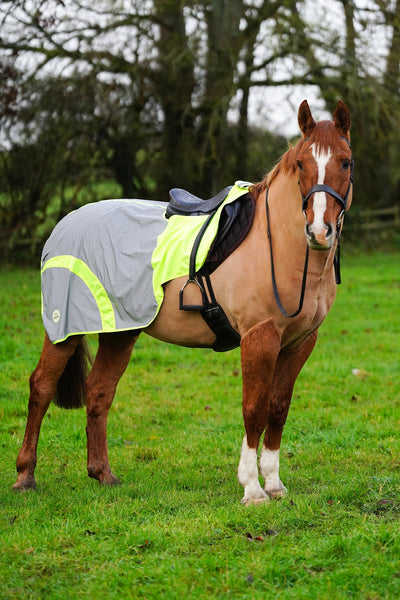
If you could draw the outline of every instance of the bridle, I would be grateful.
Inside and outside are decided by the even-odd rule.
[[[336,284],[341,284],[340,265],[340,239],[342,219],[347,209],[347,202],[351,187],[354,185],[354,159],[351,155],[350,166],[350,178],[347,190],[343,197],[331,187],[325,184],[316,184],[304,196],[301,189],[299,180],[299,187],[302,199],[302,208],[304,215],[307,208],[309,198],[316,192],[324,192],[329,194],[341,205],[341,210],[336,223],[336,233],[337,245],[334,260],[334,267]],[[306,287],[309,253],[309,245],[307,244],[303,273],[302,283],[298,309],[290,314],[285,309],[282,304],[277,287],[275,273],[270,225],[268,197],[269,187],[266,188],[266,202],[267,232],[269,243],[270,252],[271,274],[274,297],[280,311],[285,317],[292,318],[298,315],[301,311],[303,306]],[[351,145],[348,139],[343,136],[339,136],[345,140],[351,149]]]
[[[302,199],[302,209],[304,214],[308,204],[308,200],[311,196],[313,194],[317,192],[324,192],[329,194],[337,200],[342,209],[337,220],[337,236],[339,239],[340,231],[340,226],[343,216],[347,209],[347,202],[351,187],[354,182],[354,159],[351,155],[350,164],[350,178],[347,190],[343,197],[331,187],[325,184],[315,184],[304,197],[299,180],[299,187]],[[344,136],[340,136],[348,145],[351,150],[351,145],[348,139]],[[307,141],[310,138],[306,138]]]

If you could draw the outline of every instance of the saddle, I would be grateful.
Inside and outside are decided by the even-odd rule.
[[[232,186],[228,186],[211,199],[204,200],[182,189],[175,188],[170,191],[170,201],[166,210],[166,217],[169,218],[174,215],[196,216],[203,215],[208,215],[194,242],[190,257],[189,278],[180,292],[179,306],[180,310],[199,311],[207,324],[216,335],[216,340],[212,347],[216,351],[226,351],[238,347],[241,339],[239,334],[234,330],[221,306],[217,303],[210,280],[210,274],[237,248],[247,235],[253,222],[255,210],[255,200],[251,193],[247,193],[225,206],[221,213],[217,234],[211,246],[206,260],[202,268],[196,274],[196,255],[202,238],[212,218],[217,210],[225,200]],[[190,283],[194,283],[200,288],[202,296],[202,305],[188,305],[184,303],[184,289]]]
[[[180,215],[195,216],[209,214],[215,211],[220,206],[227,196],[232,186],[228,186],[222,190],[215,196],[207,200],[202,199],[181,188],[174,188],[169,191],[170,200],[167,206],[166,213],[166,217],[168,218],[173,215]]]

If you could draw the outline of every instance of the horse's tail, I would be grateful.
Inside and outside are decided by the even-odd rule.
[[[68,362],[57,384],[57,392],[53,401],[57,406],[68,409],[80,408],[86,404],[85,389],[85,384],[89,370],[89,366],[92,362],[87,344],[85,338],[82,338]]]

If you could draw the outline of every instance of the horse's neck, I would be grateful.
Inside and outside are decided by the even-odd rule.
[[[274,298],[269,245],[267,234],[266,195],[265,191],[259,194],[256,201],[256,212],[252,227],[247,237],[213,274],[212,278],[215,295],[223,307],[232,324],[239,330],[242,335],[257,323],[272,318],[277,323],[277,327],[287,327],[287,320],[282,315]],[[277,175],[271,184],[268,195],[274,266],[279,295],[284,307],[290,312],[295,311],[298,307],[298,301],[301,291],[307,244],[304,231],[305,225],[301,201],[296,178],[291,178],[287,181]],[[334,285],[333,270],[327,268],[330,252],[322,252],[310,251],[307,280],[307,297],[319,297]],[[304,306],[300,317],[310,315]],[[312,303],[312,318],[316,313],[316,305]]]
[[[272,182],[268,191],[268,203],[269,207],[271,231],[274,241],[274,245],[290,247],[297,247],[297,251],[306,244],[304,233],[304,218],[302,212],[302,203],[299,188],[296,177],[282,174],[279,174]]]

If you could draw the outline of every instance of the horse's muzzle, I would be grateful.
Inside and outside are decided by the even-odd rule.
[[[309,247],[313,250],[321,251],[325,251],[330,249],[335,239],[335,231],[333,226],[329,223],[324,225],[323,229],[316,232],[313,231],[313,226],[306,223],[305,229],[305,233]]]

